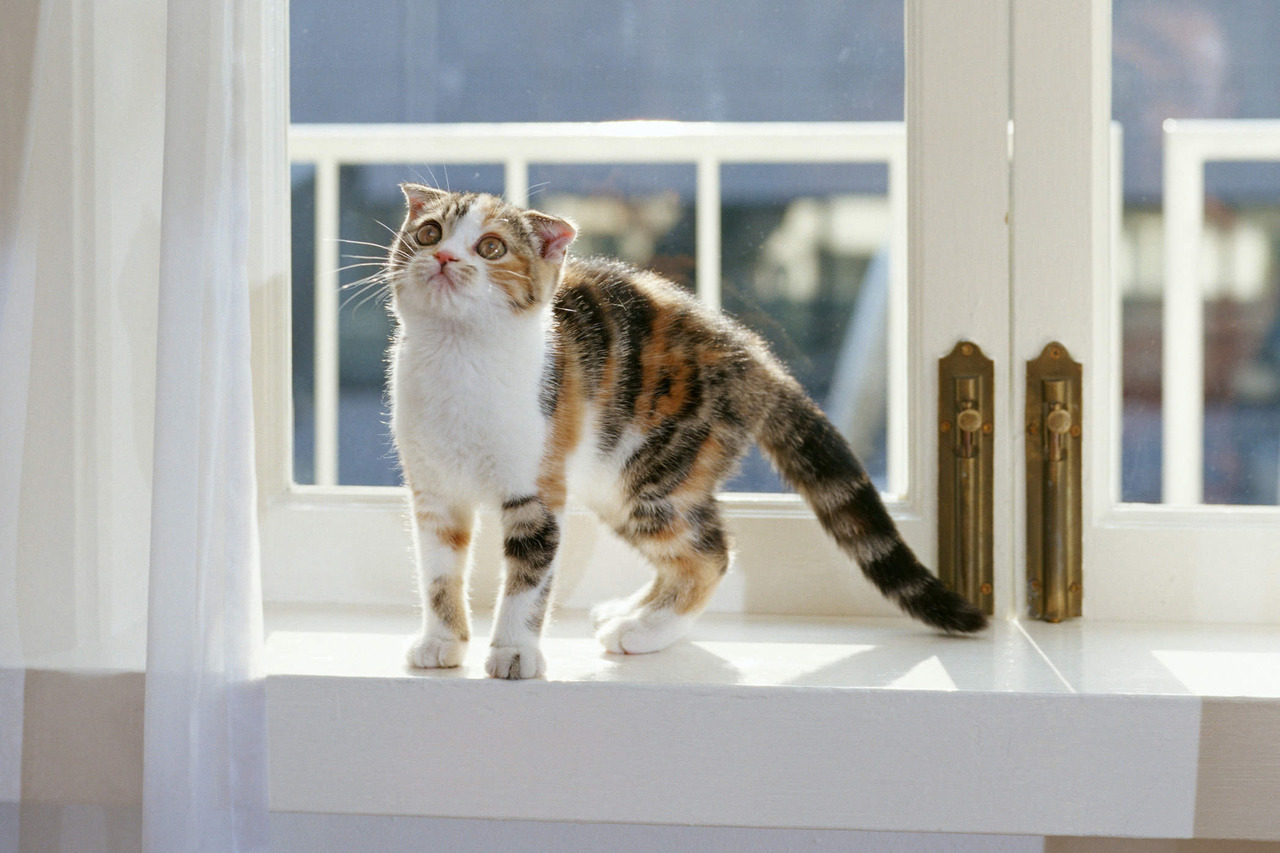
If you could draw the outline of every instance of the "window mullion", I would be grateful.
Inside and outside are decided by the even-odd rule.
[[[1009,240],[1007,220],[1009,168],[1007,150],[1009,93],[1008,0],[976,0],[960,4],[944,0],[908,0],[906,21],[909,236],[909,317],[912,345],[910,364],[912,444],[915,454],[911,491],[924,515],[933,520],[937,500],[936,443],[937,358],[948,354],[960,338],[976,342],[1001,370],[1009,363]],[[1013,468],[1009,442],[998,440],[1008,431],[1009,385],[996,379],[997,455],[994,462],[995,506],[1007,508],[995,517],[996,614],[1011,609],[1012,551],[1009,491]],[[936,563],[934,533],[922,551]]]

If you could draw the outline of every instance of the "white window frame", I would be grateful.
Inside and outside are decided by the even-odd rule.
[[[963,337],[976,341],[996,363],[995,549],[997,614],[1019,616],[1025,599],[1022,455],[1023,366],[1051,340],[1061,340],[1085,367],[1085,615],[1089,618],[1273,623],[1280,608],[1280,551],[1271,547],[1280,518],[1276,508],[1124,505],[1118,496],[1120,413],[1118,294],[1111,284],[1110,250],[1115,223],[1110,120],[1110,0],[1063,4],[1050,0],[989,0],[964,5],[935,0],[906,0],[909,386],[905,398],[913,460],[905,497],[889,504],[907,539],[930,566],[936,561],[933,401],[937,398],[935,361]],[[292,415],[289,352],[286,123],[287,57],[277,51],[277,85],[264,86],[262,162],[257,171],[265,246],[255,299],[255,355],[265,591],[269,602],[409,603],[412,574],[402,497],[387,489],[299,487],[290,481]],[[716,608],[811,614],[886,615],[895,612],[858,578],[850,585],[847,562],[819,530],[807,509],[792,496],[727,496],[726,514],[737,541],[737,569],[716,600]],[[581,564],[612,566],[615,580],[562,585],[569,606],[628,591],[647,570],[585,514],[573,515],[565,549]],[[476,552],[479,584],[497,583],[498,549],[491,523]],[[287,28],[282,9],[263,38],[280,46]],[[1014,125],[1012,167],[1004,148]]]
[[[909,283],[902,323],[911,327],[906,362],[907,390],[893,406],[907,417],[912,457],[905,495],[888,503],[907,539],[929,564],[935,555],[932,400],[936,399],[934,360],[953,346],[965,322],[971,337],[989,339],[988,352],[1003,340],[1008,317],[1001,307],[982,316],[970,307],[985,302],[972,294],[1007,276],[1006,169],[1003,147],[1007,121],[1006,45],[1000,35],[1007,21],[1006,0],[992,0],[960,12],[943,3],[909,0],[908,5],[908,117],[934,112],[936,123],[908,121],[909,176],[906,197],[910,210]],[[263,271],[254,301],[259,467],[265,595],[268,601],[387,604],[410,601],[411,566],[402,493],[392,488],[298,486],[291,481],[292,396],[289,363],[288,241],[281,226],[276,235],[264,234]],[[848,562],[819,530],[809,510],[793,495],[725,495],[726,516],[737,546],[736,572],[718,595],[714,607],[788,613],[889,615],[897,612],[859,578],[850,585]],[[275,70],[282,84],[261,87],[275,93],[264,102],[259,192],[264,222],[287,223],[287,55],[277,50]],[[566,537],[566,554],[584,553],[587,563],[613,564],[617,585],[586,583],[581,596],[567,595],[570,606],[589,604],[590,598],[627,592],[646,571],[638,559],[602,533],[585,513],[572,515]],[[497,576],[497,544],[490,523],[477,548],[476,575],[481,585]],[[287,28],[282,11],[263,36],[282,40]],[[1007,452],[997,466],[997,475],[1011,471]],[[1013,602],[1007,590],[999,596],[1003,610]],[[971,70],[968,76],[954,74],[956,63]],[[962,162],[954,156],[957,149],[968,153]]]
[[[1087,407],[1084,426],[1084,606],[1086,618],[1109,620],[1275,624],[1280,610],[1280,549],[1276,548],[1280,509],[1273,507],[1121,504],[1120,499],[1121,372],[1120,295],[1113,285],[1110,254],[1119,216],[1109,182],[1119,179],[1110,147],[1111,0],[1063,3],[1052,0],[1013,0],[1012,45],[1014,148],[1011,194],[1015,225],[1012,243],[1013,349],[1018,364],[1011,365],[1015,412],[1022,411],[1024,393],[1020,366],[1057,339],[1083,364]],[[1166,341],[1179,332],[1186,288],[1174,276],[1166,281]],[[1202,363],[1197,359],[1190,382],[1183,375],[1166,375],[1165,412],[1180,404],[1177,385],[1195,395]],[[1018,549],[1024,547],[1023,495],[1016,495]],[[1024,435],[1016,430],[1016,455],[1022,457]],[[1018,600],[1023,600],[1025,578],[1016,577]],[[1165,360],[1181,360],[1165,346]],[[1202,393],[1191,405],[1204,405]]]
[[[908,116],[934,111],[938,124],[919,121],[907,132],[910,172],[924,177],[908,184],[905,195],[910,208],[909,284],[902,324],[910,327],[906,390],[893,404],[897,417],[907,416],[912,457],[904,496],[888,504],[909,542],[931,564],[935,555],[932,399],[936,399],[934,359],[953,347],[963,320],[998,347],[1008,320],[999,305],[994,315],[980,316],[968,307],[984,302],[964,295],[1007,276],[1007,232],[1005,226],[1006,45],[1000,36],[1007,14],[1005,0],[993,0],[960,13],[946,4],[908,0],[908,49]],[[297,486],[290,479],[292,414],[289,364],[288,240],[281,239],[264,247],[264,284],[255,295],[255,366],[265,595],[268,601],[371,603],[409,602],[411,570],[402,493],[390,488]],[[737,547],[736,570],[712,607],[789,613],[889,615],[897,612],[859,578],[850,585],[848,562],[819,530],[809,510],[792,495],[725,495],[726,516]],[[590,598],[627,592],[646,571],[638,559],[598,530],[586,514],[572,515],[566,537],[566,554],[584,553],[587,563],[615,565],[616,585],[587,583],[580,596],[567,595],[569,606],[588,605]],[[288,116],[286,85],[267,85],[278,94],[264,104],[263,184],[258,196],[276,223],[287,221],[288,181],[283,130]],[[481,584],[497,576],[497,546],[490,523],[477,548],[477,577]],[[278,51],[275,73],[286,80],[287,58]],[[268,34],[280,38],[288,24],[278,19]],[[953,74],[956,62],[971,70],[969,76]],[[963,163],[953,156],[958,147],[969,154]],[[1009,472],[1007,453],[996,470]],[[1012,602],[1006,591],[1000,598],[1006,610]]]

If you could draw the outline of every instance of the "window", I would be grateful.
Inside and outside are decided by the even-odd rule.
[[[760,330],[855,443],[860,455],[901,512],[917,516],[907,435],[906,208],[902,0],[877,0],[855,7],[831,0],[798,10],[762,4],[579,3],[556,11],[579,26],[547,28],[525,4],[495,2],[480,11],[455,5],[388,2],[355,14],[340,4],[294,3],[291,11],[292,365],[292,465],[276,483],[280,542],[317,541],[302,530],[333,531],[367,523],[375,529],[343,539],[389,543],[376,559],[342,546],[316,549],[323,564],[335,553],[390,568],[381,584],[362,579],[356,596],[406,603],[407,554],[400,521],[403,499],[388,433],[382,387],[389,319],[358,283],[402,214],[397,182],[409,180],[501,193],[573,218],[583,226],[578,252],[611,254],[659,270]],[[768,465],[753,455],[729,487],[731,505],[757,520],[744,535],[776,540],[778,525],[821,543],[798,500],[785,494]],[[810,546],[809,560],[830,563],[829,556],[820,544]],[[536,39],[513,39],[510,33],[539,31]]]
[[[1116,243],[1121,281],[1125,282],[1125,241],[1110,230],[1119,219],[1117,183],[1133,203],[1127,171],[1150,170],[1161,149],[1128,136],[1144,132],[1124,100],[1127,71],[1116,71],[1115,117],[1123,119],[1124,155],[1108,153],[1112,112],[1106,103],[1110,65],[1125,62],[1126,3],[1115,3],[1115,59],[1111,39],[1111,2],[1056,8],[1030,0],[1013,6],[1014,152],[1012,166],[1013,269],[1013,349],[1017,359],[1028,359],[1049,341],[1060,340],[1084,364],[1086,397],[1084,469],[1084,596],[1086,617],[1140,621],[1275,622],[1275,532],[1280,516],[1273,507],[1205,506],[1192,494],[1165,505],[1124,504],[1121,487],[1122,427],[1132,435],[1134,418],[1122,418],[1126,374],[1123,356],[1148,357],[1137,347],[1123,346],[1122,325],[1132,321],[1135,296],[1122,306],[1122,289],[1112,286],[1111,244]],[[1171,405],[1180,392],[1192,402],[1178,410],[1197,418],[1206,408],[1194,389],[1203,366],[1199,360],[1174,378],[1167,367],[1196,348],[1197,339],[1186,340],[1176,321],[1166,329],[1164,397],[1165,426],[1169,427]],[[1133,10],[1178,24],[1163,31],[1199,39],[1200,13],[1231,4],[1169,2],[1132,3]],[[1149,40],[1142,66],[1147,73],[1169,66],[1169,42]],[[1158,438],[1150,429],[1126,456],[1125,480],[1132,484],[1133,456]],[[1166,276],[1164,288],[1168,300],[1178,300],[1173,279]],[[1168,105],[1153,101],[1151,108],[1168,116]],[[1020,404],[1022,391],[1014,381],[1014,398]]]
[[[1280,34],[1280,14],[1268,4],[1118,0],[1114,5],[1113,116],[1123,127],[1124,210],[1116,263],[1122,306],[1124,369],[1123,500],[1145,502],[1276,505],[1280,454],[1280,234],[1280,76],[1272,48]]]
[[[663,272],[764,333],[817,399],[832,409],[886,487],[887,376],[884,327],[890,274],[901,292],[905,258],[891,258],[890,236],[905,232],[902,131],[902,97],[901,0],[877,0],[849,15],[844,3],[827,1],[800,10],[727,4],[579,3],[556,10],[566,20],[589,22],[589,41],[574,27],[541,28],[539,12],[517,3],[493,3],[486,15],[445,4],[386,3],[377,17],[332,3],[293,4],[293,29],[295,480],[303,484],[393,485],[400,482],[382,413],[382,356],[388,334],[388,320],[359,288],[337,295],[369,272],[373,258],[402,214],[398,181],[413,180],[505,194],[574,218],[584,227],[576,252],[609,254]],[[779,492],[769,467],[755,456],[729,491]],[[570,123],[637,120],[715,123],[708,127],[577,128]],[[718,38],[703,37],[727,17],[735,25]],[[897,165],[897,198],[890,198],[890,163]],[[841,137],[816,125],[846,122]]]
[[[410,573],[403,509],[381,412],[381,353],[387,327],[381,310],[335,289],[361,272],[343,271],[314,297],[310,281],[343,265],[342,249],[316,237],[314,222],[345,239],[384,242],[376,218],[393,227],[399,216],[395,182],[413,177],[509,193],[582,220],[585,246],[660,268],[763,331],[860,446],[908,540],[930,564],[935,550],[935,361],[963,337],[978,342],[997,365],[996,535],[997,613],[1021,613],[1023,364],[1057,339],[1085,364],[1086,617],[1274,622],[1274,508],[1134,504],[1156,498],[1152,445],[1171,420],[1152,409],[1152,252],[1153,209],[1141,178],[1159,148],[1139,138],[1146,113],[1126,99],[1151,59],[1129,71],[1136,21],[1237,15],[1230,2],[1115,2],[1115,111],[1111,110],[1112,4],[1001,0],[967,4],[880,2],[806,4],[803,12],[634,2],[559,10],[572,21],[522,53],[501,42],[494,19],[522,28],[532,13],[517,5],[386,4],[360,16],[382,31],[359,32],[325,4],[294,3],[293,233],[309,245],[295,251],[292,305],[282,290],[263,297],[259,314],[265,565],[268,599],[408,603]],[[798,500],[780,494],[750,461],[727,501],[738,542],[738,570],[713,606],[807,613],[892,613],[869,588],[845,584],[843,564]],[[1215,307],[1204,308],[1205,388],[1253,381],[1247,366],[1264,364],[1272,281],[1269,164],[1218,168],[1227,153],[1204,154],[1206,187],[1248,187],[1229,235],[1209,216],[1203,239],[1235,278],[1208,294],[1233,293],[1237,332],[1215,334]],[[1205,499],[1239,502],[1275,468],[1274,410],[1236,397],[1221,411],[1208,391],[1202,405]],[[568,548],[581,565],[620,566],[616,588],[593,583],[560,594],[571,607],[626,590],[643,568],[586,517],[572,519]],[[1211,433],[1221,421],[1237,436],[1226,464]],[[1229,380],[1217,377],[1224,340],[1239,348]],[[480,542],[481,573],[496,574],[497,542]],[[1250,472],[1215,493],[1214,467]],[[338,348],[316,347],[314,305]],[[1162,406],[1176,402],[1164,346]],[[766,581],[780,562],[792,570],[786,585]],[[871,415],[857,427],[841,411]],[[361,79],[393,82],[355,90]],[[1269,115],[1257,103],[1241,116]]]

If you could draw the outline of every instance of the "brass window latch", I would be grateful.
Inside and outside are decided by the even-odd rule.
[[[949,355],[939,360],[938,443],[939,510],[938,519],[938,571],[942,582],[991,615],[994,611],[993,564],[993,502],[994,390],[993,363],[974,342],[960,341]]]
[[[1056,342],[1049,344],[1038,358],[1027,362],[1025,423],[1027,536],[1026,541],[1027,596],[1029,616],[1053,622],[1080,616],[1082,611],[1082,451],[1082,366],[1071,358],[1065,347]]]

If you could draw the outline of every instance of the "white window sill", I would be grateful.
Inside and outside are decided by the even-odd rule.
[[[549,681],[497,682],[482,677],[487,625],[478,622],[468,660],[460,670],[421,673],[403,666],[403,651],[417,621],[409,610],[271,606],[267,614],[273,811],[570,821],[1057,835],[1280,838],[1280,627],[1001,623],[981,638],[940,638],[905,620],[704,616],[690,640],[653,656],[623,657],[602,654],[581,614],[561,614],[545,641]]]

